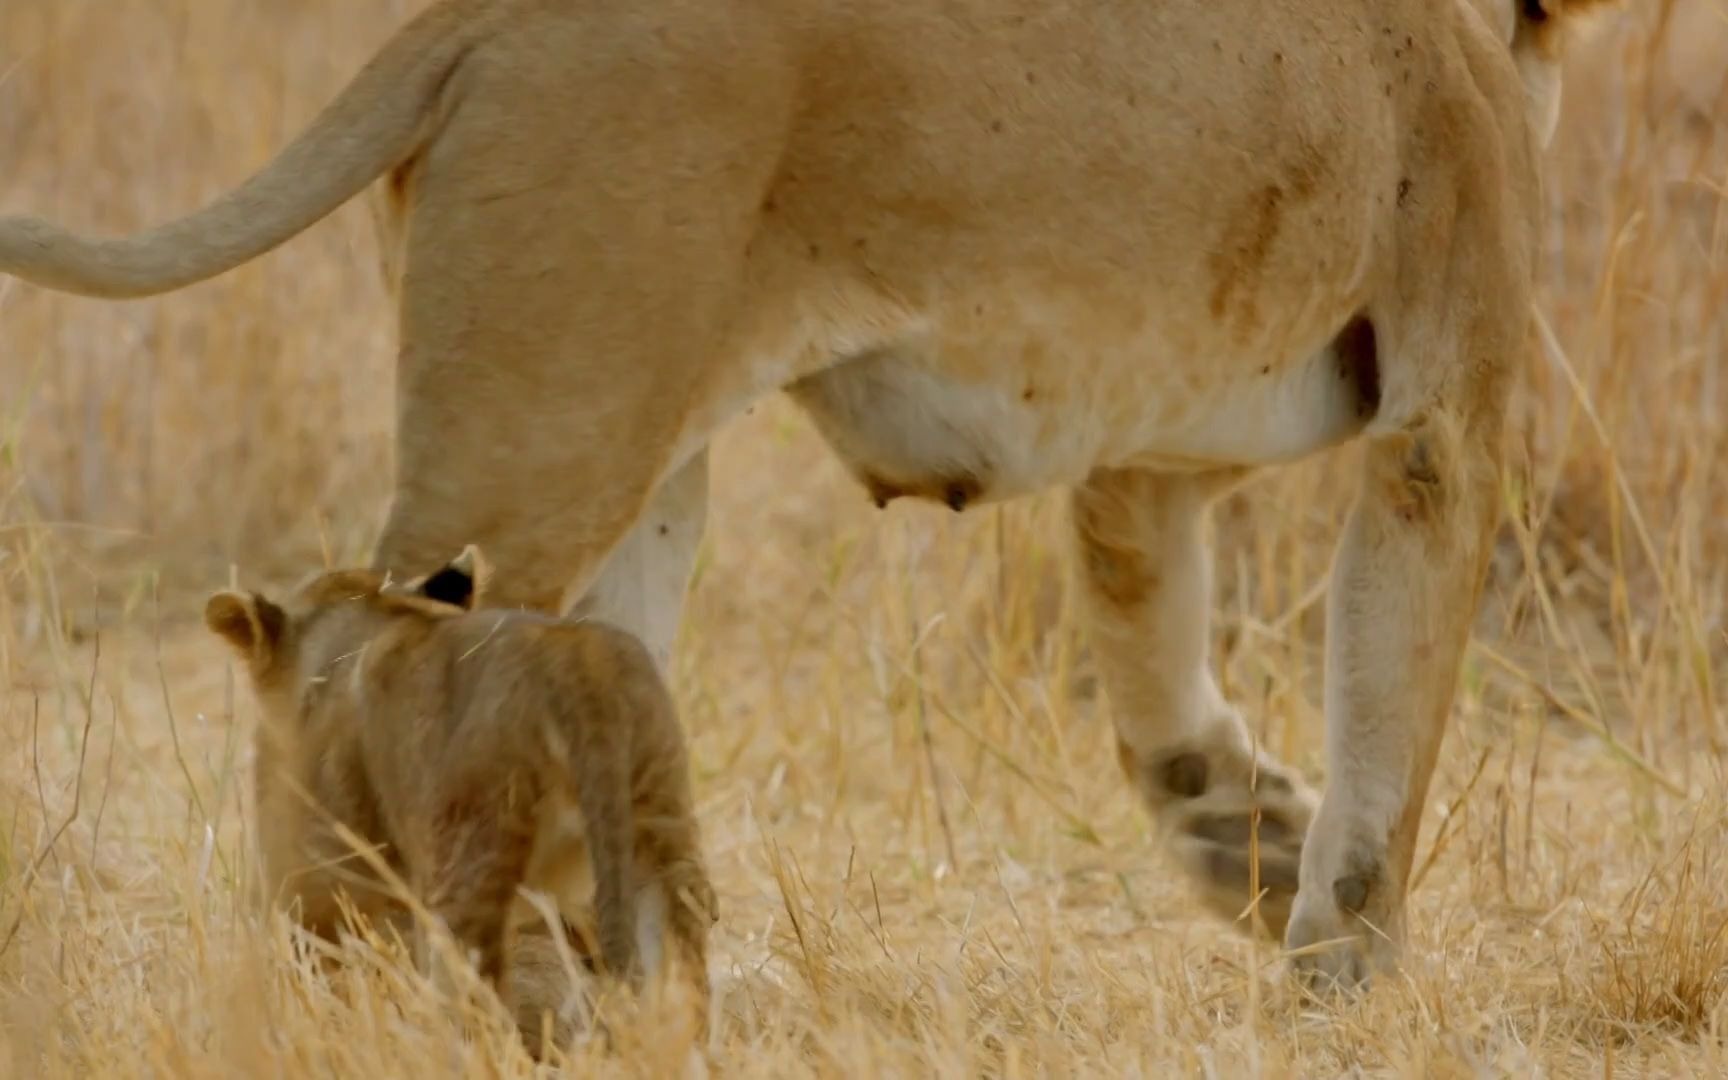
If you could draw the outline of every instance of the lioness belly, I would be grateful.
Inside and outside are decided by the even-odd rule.
[[[1361,317],[1380,287],[1397,200],[1411,196],[1397,165],[1394,108],[1376,64],[1379,35],[1362,32],[1349,6],[1262,5],[1243,0],[1069,5],[963,0],[956,5],[871,7],[811,76],[822,93],[795,116],[776,177],[763,203],[752,259],[795,267],[780,272],[824,323],[817,344],[860,343],[837,359],[821,355],[789,389],[879,502],[905,494],[960,506],[1078,481],[1099,465],[1252,465],[1296,458],[1358,431],[1378,401],[1378,337]]]
[[[1160,362],[1128,349],[1094,352],[1083,345],[1052,346],[1040,334],[1008,335],[994,345],[995,363],[972,363],[976,340],[944,353],[941,341],[887,348],[854,358],[792,384],[788,391],[879,505],[903,496],[936,500],[958,511],[977,502],[1014,497],[1055,485],[1077,483],[1098,466],[1185,468],[1269,464],[1302,456],[1356,434],[1372,416],[1379,394],[1378,356],[1372,324],[1357,317],[1318,348],[1305,348],[1289,359]]]

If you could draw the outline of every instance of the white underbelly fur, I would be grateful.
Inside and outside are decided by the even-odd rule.
[[[902,495],[968,504],[1014,497],[1058,485],[1078,483],[1099,466],[1179,468],[1270,464],[1296,459],[1360,432],[1368,418],[1361,387],[1329,344],[1304,358],[1239,374],[1196,377],[1192,367],[1166,371],[1077,364],[1053,386],[1010,364],[984,378],[962,381],[914,354],[883,352],[852,360],[796,383],[789,390],[842,460],[882,501]]]

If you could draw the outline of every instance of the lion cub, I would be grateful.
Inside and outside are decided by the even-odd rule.
[[[367,916],[400,919],[406,912],[335,826],[361,838],[475,957],[479,971],[503,994],[511,930],[534,914],[518,888],[544,889],[566,911],[591,879],[599,957],[604,972],[634,976],[663,962],[661,937],[669,932],[676,958],[706,997],[706,935],[716,916],[715,899],[700,858],[682,734],[670,697],[647,651],[634,637],[608,626],[514,611],[478,610],[485,566],[472,546],[444,568],[415,582],[394,585],[373,571],[347,570],[317,574],[278,604],[256,593],[220,592],[206,603],[206,624],[245,657],[262,712],[257,751],[258,823],[266,884],[314,932],[333,937],[341,917],[340,894]]]

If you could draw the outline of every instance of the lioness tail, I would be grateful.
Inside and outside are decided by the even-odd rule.
[[[167,292],[213,277],[271,250],[334,211],[385,172],[410,158],[425,137],[429,109],[461,59],[488,27],[495,0],[444,0],[409,23],[384,47],[301,135],[243,184],[190,215],[128,238],[100,239],[79,235],[51,222],[33,217],[0,217],[0,271],[48,288],[95,297],[132,298]]]

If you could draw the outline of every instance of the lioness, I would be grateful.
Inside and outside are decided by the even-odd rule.
[[[669,931],[679,967],[706,997],[706,937],[716,906],[700,856],[681,729],[654,662],[634,636],[598,623],[561,620],[537,613],[476,610],[478,553],[471,548],[439,572],[410,586],[392,586],[369,569],[316,574],[280,605],[256,593],[219,592],[206,603],[205,622],[245,659],[262,708],[256,772],[261,859],[268,890],[316,933],[334,936],[344,893],[366,915],[401,919],[400,901],[335,826],[371,845],[475,959],[480,974],[504,992],[511,924],[537,916],[518,889],[537,888],[570,905],[592,896],[602,970],[632,976],[662,963],[662,934]]]
[[[500,603],[599,614],[644,637],[664,664],[705,520],[707,444],[722,424],[765,395],[787,389],[878,502],[914,495],[960,509],[1057,485],[1070,486],[1094,636],[1126,770],[1214,907],[1234,917],[1247,906],[1256,850],[1264,920],[1295,946],[1350,939],[1298,955],[1299,967],[1354,983],[1395,955],[1421,814],[1497,516],[1499,441],[1508,393],[1526,345],[1541,212],[1537,151],[1554,127],[1561,27],[1587,0],[640,0],[442,0],[407,25],[304,133],[254,177],[201,211],[131,239],[94,240],[37,219],[0,220],[0,269],[50,287],[113,298],[158,293],[214,275],[280,245],[380,177],[385,265],[400,277],[397,484],[374,566],[414,568],[474,537],[496,556]],[[1287,766],[1260,754],[1208,670],[1207,507],[1255,467],[1290,461],[1359,436],[1367,441],[1362,487],[1332,572],[1327,672],[1329,786],[1322,801]]]

